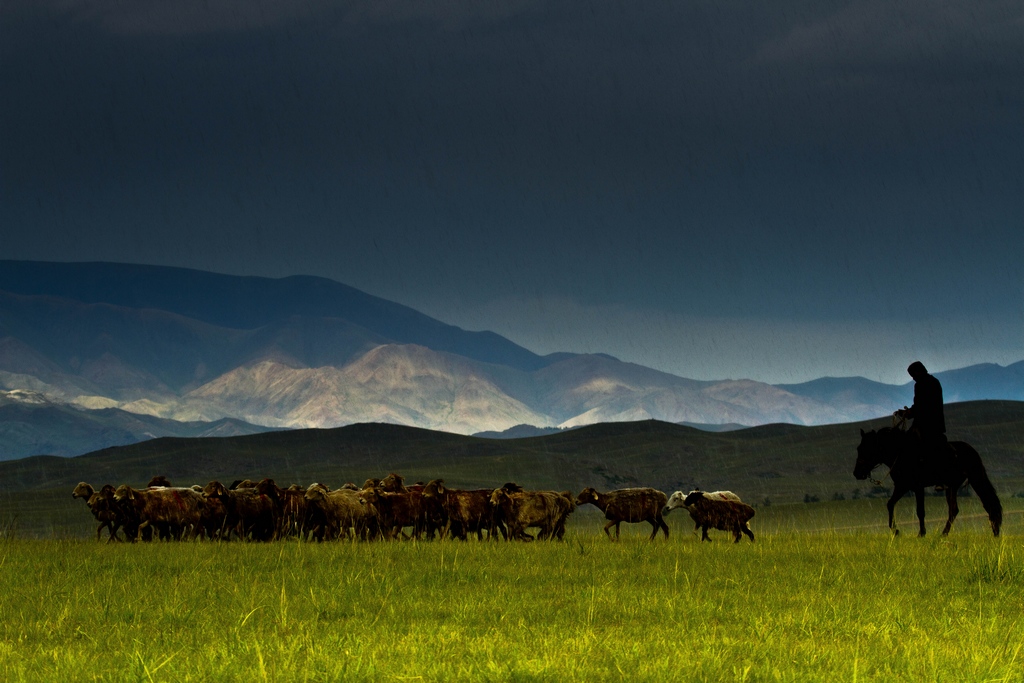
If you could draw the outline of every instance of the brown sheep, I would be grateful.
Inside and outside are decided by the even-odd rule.
[[[754,508],[744,503],[731,500],[713,500],[702,491],[694,491],[685,498],[684,504],[691,513],[699,522],[702,529],[702,536],[701,541],[710,540],[707,534],[709,528],[734,532],[734,542],[739,543],[742,534],[746,534],[753,543],[754,536],[747,523],[755,514]]]
[[[305,497],[306,490],[296,483],[281,492],[282,510],[279,524],[281,537],[297,536],[304,541],[310,529],[310,519],[308,503]]]
[[[140,531],[152,526],[159,530],[161,538],[173,538],[179,541],[186,533],[189,538],[194,538],[200,528],[204,502],[203,497],[190,488],[160,488],[137,490],[123,484],[115,490],[114,500],[127,503],[127,508],[132,511],[139,524]]]
[[[668,500],[664,493],[652,488],[636,488],[622,489],[601,493],[589,487],[581,492],[576,501],[576,505],[592,504],[599,508],[609,522],[604,526],[604,531],[611,540],[610,528],[614,525],[616,532],[614,540],[619,540],[620,522],[637,523],[645,521],[651,523],[653,528],[650,540],[654,541],[660,528],[667,539],[669,535],[669,529],[662,516],[662,511]]]
[[[404,531],[405,527],[412,527],[411,538],[419,539],[426,527],[426,516],[424,510],[422,491],[410,490],[406,493],[388,492],[379,487],[372,489],[364,489],[359,492],[359,498],[363,505],[372,506],[376,511],[381,533],[385,538],[391,539],[399,536],[410,538]]]
[[[445,488],[442,480],[432,480],[427,484],[420,487],[426,538],[432,541],[436,533],[442,540],[449,533],[450,527],[448,511],[446,507],[446,502],[451,491]]]
[[[275,480],[268,478],[264,478],[257,483],[254,489],[257,493],[268,498],[271,501],[274,524],[273,539],[277,539],[282,537],[283,525],[283,510],[285,499],[285,491],[276,485]]]
[[[387,492],[396,493],[405,493],[409,491],[404,484],[404,477],[395,473],[390,473],[379,482],[379,488]]]
[[[100,540],[102,528],[107,528],[110,535],[108,542],[118,541],[117,530],[122,524],[118,506],[114,498],[115,488],[108,484],[103,486],[99,492],[94,491],[91,485],[85,482],[80,482],[75,488],[72,494],[72,498],[83,498],[96,520],[100,523],[97,529],[97,541]]]
[[[551,491],[526,491],[510,492],[503,487],[492,492],[490,502],[499,511],[508,529],[508,540],[533,540],[524,530],[532,527],[539,528],[538,539],[550,539],[555,537],[559,522],[569,515],[570,502],[559,493]]]
[[[319,541],[337,538],[367,539],[368,531],[373,527],[374,510],[360,503],[360,492],[344,488],[329,492],[326,487],[314,483],[304,494],[313,519],[317,519],[317,526],[312,536]]]
[[[157,475],[152,478],[147,485],[147,488],[163,487],[170,488],[171,484],[165,475]]]
[[[489,539],[495,536],[496,527],[494,509],[490,502],[492,491],[488,489],[470,490],[450,489],[444,486],[443,480],[437,479],[427,483],[423,491],[424,501],[437,501],[443,511],[444,525],[441,535],[442,539],[450,534],[459,540],[467,540],[469,533],[476,533],[478,540],[482,540],[484,531],[488,532]],[[428,504],[428,516],[431,509]]]
[[[201,516],[200,525],[201,537],[213,540],[228,540],[231,529],[228,524],[228,512],[221,498],[204,496],[204,508]],[[203,487],[193,487],[202,496],[204,492]]]
[[[226,531],[233,531],[243,540],[269,541],[274,538],[276,531],[277,502],[264,492],[257,491],[254,487],[243,487],[235,489],[226,489],[220,482],[212,481],[203,489],[203,497],[207,499],[214,498],[219,499],[226,511],[224,526]],[[228,540],[229,532],[220,536],[224,540]]]
[[[568,516],[574,512],[577,506],[575,497],[571,491],[565,490],[559,494],[566,499],[568,505],[560,518],[556,521],[554,535],[558,540],[562,540],[565,532],[565,526]]]

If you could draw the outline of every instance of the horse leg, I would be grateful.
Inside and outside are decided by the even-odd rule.
[[[947,522],[941,535],[946,536],[949,532],[953,523],[959,512],[957,497],[958,486],[948,486],[945,493],[947,503],[948,513]]]
[[[919,537],[924,537],[926,533],[925,520],[925,500],[923,487],[919,487],[915,490],[917,514],[919,521]]]
[[[889,522],[889,528],[892,530],[894,535],[898,535],[899,531],[894,524],[894,509],[896,504],[902,497],[906,493],[908,489],[902,486],[894,486],[893,494],[887,502],[887,506]]]

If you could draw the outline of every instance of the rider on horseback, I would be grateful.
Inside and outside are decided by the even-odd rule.
[[[922,461],[929,457],[933,458],[936,465],[943,468],[948,467],[951,463],[951,457],[945,432],[946,428],[944,419],[942,387],[938,379],[929,373],[920,361],[916,361],[908,367],[907,371],[915,381],[913,406],[896,411],[896,416],[913,419],[912,432],[916,432],[920,439],[920,453]]]

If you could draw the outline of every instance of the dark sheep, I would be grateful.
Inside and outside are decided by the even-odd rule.
[[[700,490],[698,489],[685,495],[682,491],[676,491],[669,497],[668,502],[663,510],[663,515],[666,516],[673,510],[679,507],[686,508],[685,501],[687,496]],[[705,497],[711,500],[730,500],[738,502],[742,502],[739,496],[730,491],[721,490],[712,492],[704,492]],[[690,516],[695,524],[694,531],[701,528],[702,524],[701,520],[694,510],[687,508]]]
[[[734,536],[734,542],[739,542],[742,534],[746,534],[753,543],[754,536],[748,525],[749,520],[754,516],[755,512],[751,506],[741,502],[730,500],[716,500],[709,497],[700,491],[694,491],[685,498],[684,504],[690,512],[692,517],[700,524],[702,531],[701,541],[710,540],[707,534],[709,528],[732,532]]]
[[[483,532],[487,530],[489,539],[493,537],[497,529],[494,508],[490,502],[492,491],[488,489],[470,490],[450,489],[444,486],[443,480],[437,479],[427,483],[423,491],[423,498],[427,505],[428,519],[439,521],[443,519],[442,538],[450,535],[461,540],[467,540],[469,534],[474,532],[479,540],[483,540]],[[436,503],[440,508],[440,513],[432,506]]]
[[[558,492],[550,491],[528,491],[510,492],[503,487],[492,492],[490,502],[495,509],[501,513],[501,518],[508,527],[508,540],[532,540],[532,537],[525,533],[528,528],[539,528],[538,539],[549,539],[557,537],[557,529],[571,511],[571,503]]]
[[[108,484],[103,486],[100,491],[94,491],[93,487],[85,482],[80,482],[75,488],[72,494],[72,498],[83,498],[95,518],[99,523],[97,530],[97,541],[100,540],[102,529],[107,528],[110,535],[108,542],[118,540],[117,531],[122,522],[118,506],[114,498],[115,488]]]
[[[170,488],[160,487],[151,489],[137,490],[123,484],[114,492],[114,500],[125,504],[124,510],[128,510],[138,522],[140,531],[150,527],[156,528],[164,539],[173,538],[179,541],[184,534],[193,539],[200,529],[202,514],[205,506],[203,497],[190,488]]]
[[[424,508],[422,490],[408,490],[404,492],[389,492],[380,487],[372,489],[364,489],[357,493],[362,504],[371,506],[376,510],[381,534],[388,539],[399,537],[409,538],[404,531],[405,527],[412,527],[411,538],[419,539],[425,530],[427,521]]]
[[[666,540],[669,536],[669,529],[663,518],[663,509],[667,502],[667,496],[661,491],[651,488],[636,488],[622,489],[601,493],[589,487],[581,492],[576,501],[576,505],[593,504],[603,512],[608,521],[603,530],[611,540],[610,528],[614,525],[616,533],[614,540],[619,540],[621,522],[636,523],[645,521],[651,523],[653,528],[650,540],[655,540],[659,529],[663,530]]]
[[[266,491],[260,492],[254,487],[241,487],[234,489],[226,489],[219,481],[211,481],[203,490],[203,497],[207,499],[214,498],[219,500],[225,508],[226,516],[224,527],[227,532],[234,531],[242,540],[269,541],[275,537],[277,528],[278,503]],[[221,538],[228,541],[229,533],[224,533]]]

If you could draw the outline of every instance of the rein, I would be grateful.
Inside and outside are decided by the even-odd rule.
[[[899,459],[899,455],[893,460],[893,464],[889,466],[889,469],[885,475],[883,476],[882,480],[878,480],[874,479],[869,476],[868,480],[876,486],[883,486],[884,479],[890,478],[892,469],[897,464]],[[878,464],[884,464],[883,462]]]
[[[892,428],[901,432],[906,432],[907,419],[897,411],[892,415]],[[899,454],[897,454],[893,462],[889,467],[889,471],[885,474],[881,480],[872,479],[869,475],[868,479],[871,483],[877,486],[882,486],[885,479],[890,478],[892,470],[899,461]]]

